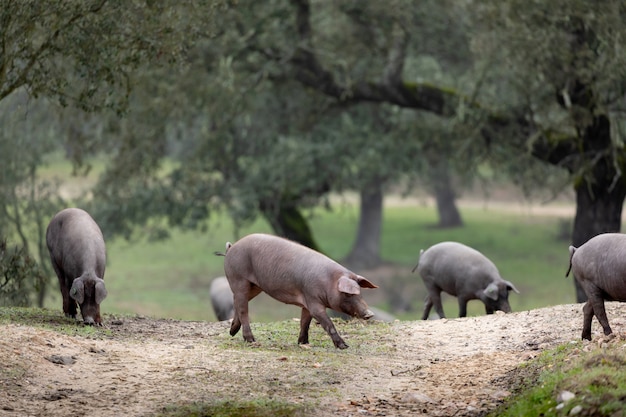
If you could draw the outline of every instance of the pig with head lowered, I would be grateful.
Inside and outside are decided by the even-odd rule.
[[[283,238],[265,234],[251,234],[232,244],[226,243],[226,254],[216,253],[225,256],[224,269],[227,278],[234,295],[234,304],[235,312],[230,331],[232,337],[243,327],[243,339],[249,343],[255,340],[250,328],[248,312],[248,302],[262,292],[284,303],[296,305],[302,308],[298,344],[309,344],[308,332],[312,318],[316,319],[331,338],[336,348],[344,349],[349,347],[340,336],[326,312],[328,308],[356,317],[368,319],[374,315],[360,295],[360,288],[378,288],[374,284],[318,252],[299,244]]]
[[[105,243],[100,228],[93,219],[86,211],[76,208],[68,208],[57,213],[49,223],[46,234],[46,240],[52,264],[58,278],[63,301],[63,310],[66,316],[76,318],[78,302],[84,323],[90,325],[102,325],[99,306],[107,294],[104,282],[106,256]]]
[[[428,293],[422,319],[427,320],[433,304],[440,319],[445,317],[441,301],[441,291],[457,297],[459,306],[459,317],[465,317],[467,313],[467,301],[474,299],[479,299],[484,303],[487,315],[497,310],[511,313],[511,308],[508,301],[509,290],[519,293],[512,283],[502,279],[497,268],[490,260],[477,250],[457,242],[441,242],[421,251],[418,263],[413,269],[413,273],[417,269],[425,284]]]
[[[626,302],[626,235],[619,233],[606,233],[595,236],[579,247],[569,246],[570,262],[566,276],[572,271],[575,278],[583,289],[588,299],[583,308],[584,317],[583,322],[582,339],[591,340],[591,325],[594,314],[602,326],[605,336],[612,333],[605,310],[604,300]]]

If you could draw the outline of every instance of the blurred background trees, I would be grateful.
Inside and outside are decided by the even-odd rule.
[[[385,194],[390,192],[409,193],[415,188],[426,189],[436,201],[440,227],[462,227],[463,220],[455,201],[465,189],[493,178],[514,183],[530,196],[536,189],[558,191],[573,185],[578,201],[571,242],[578,246],[597,233],[621,230],[621,210],[626,190],[623,175],[624,89],[626,85],[624,44],[626,7],[620,1],[559,0],[555,2],[485,1],[309,1],[228,2],[76,1],[55,5],[0,0],[0,103],[3,129],[0,150],[5,159],[0,187],[3,196],[0,234],[47,266],[42,238],[48,219],[69,200],[87,206],[108,236],[146,233],[151,238],[165,238],[171,227],[206,230],[213,211],[228,212],[237,228],[262,215],[275,232],[322,251],[307,221],[307,210],[328,204],[330,196],[353,192],[359,197],[359,226],[346,263],[359,268],[381,264],[380,237]],[[37,174],[50,154],[61,153],[73,162],[76,176],[88,171],[94,156],[105,165],[96,185],[88,190],[62,195],[60,185],[47,183]]]

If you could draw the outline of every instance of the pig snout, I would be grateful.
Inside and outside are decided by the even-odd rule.
[[[351,317],[354,317],[366,320],[372,318],[375,314],[363,300],[359,297],[353,296],[343,298],[340,308],[335,308],[335,310],[343,313]]]
[[[512,310],[508,302],[506,303],[501,304],[499,310],[503,311],[505,313],[511,313],[512,311]]]
[[[98,306],[94,306],[82,305],[81,310],[84,325],[93,326],[95,325],[102,326],[102,322]]]
[[[507,299],[500,299],[494,302],[490,302],[488,299],[485,303],[487,314],[492,314],[496,311],[501,311],[505,313],[511,313],[512,309]]]
[[[351,306],[352,308],[347,311],[346,310],[342,311],[350,316],[366,320],[368,320],[375,316],[375,314],[364,302],[360,302],[358,306]]]
[[[362,318],[366,320],[368,320],[374,316],[376,314],[369,309],[367,309],[363,315]]]

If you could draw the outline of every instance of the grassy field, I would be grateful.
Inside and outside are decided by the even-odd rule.
[[[382,243],[382,255],[386,262],[385,267],[370,271],[359,271],[381,287],[376,290],[365,290],[365,297],[371,305],[392,311],[399,295],[410,310],[395,313],[399,319],[418,319],[421,314],[425,292],[421,279],[410,271],[418,259],[420,250],[440,241],[456,240],[477,248],[495,262],[504,278],[514,283],[522,294],[511,294],[510,301],[514,312],[575,301],[572,279],[563,277],[568,265],[567,241],[557,239],[564,219],[553,216],[536,216],[493,209],[463,207],[462,212],[466,227],[446,230],[432,227],[436,222],[436,213],[432,207],[411,207],[395,206],[385,208]],[[237,241],[232,225],[227,216],[219,216],[206,233],[185,233],[173,231],[171,239],[159,242],[130,242],[120,239],[107,241],[108,257],[106,280],[109,295],[102,305],[103,312],[140,314],[155,317],[167,317],[188,320],[215,320],[209,298],[209,287],[212,279],[223,274],[223,258],[215,256],[212,252],[223,250],[226,241]],[[353,241],[358,218],[356,209],[348,204],[339,204],[332,212],[320,210],[311,213],[311,224],[316,238],[325,252],[339,261],[348,253]],[[281,304],[262,295],[250,303],[252,321],[267,321],[299,317],[299,308]],[[459,315],[455,298],[445,297],[444,309],[450,318]],[[260,221],[240,231],[241,236],[253,232],[270,232],[268,225]],[[55,289],[46,302],[47,308],[60,308],[60,297]],[[471,301],[468,310],[469,315],[485,314],[480,301]]]

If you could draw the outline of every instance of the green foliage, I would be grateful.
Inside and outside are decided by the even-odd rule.
[[[30,100],[25,91],[18,91],[0,101],[0,125],[4,126],[0,133],[0,152],[3,156],[3,161],[0,165],[0,238],[13,242],[18,242],[23,251],[23,256],[35,265],[39,262],[40,268],[29,277],[24,277],[25,281],[17,284],[23,278],[21,273],[9,278],[26,291],[39,291],[37,302],[40,306],[45,292],[47,279],[52,273],[49,263],[48,251],[45,245],[45,230],[50,217],[64,204],[58,180],[52,177],[40,178],[39,169],[45,165],[48,156],[58,149],[57,137],[61,130],[53,108],[47,100]],[[27,303],[24,298],[19,303]]]
[[[291,403],[275,399],[258,399],[249,401],[237,400],[210,401],[205,403],[201,403],[170,405],[165,407],[154,416],[156,417],[275,417],[290,417],[305,416],[309,415],[310,411],[305,405]]]
[[[22,247],[10,247],[5,240],[0,241],[0,306],[30,306],[32,302],[32,294],[38,290],[45,278],[37,263],[29,255],[26,249]]]
[[[573,415],[572,409],[577,408],[576,416],[620,416],[626,413],[623,397],[626,390],[626,375],[622,370],[626,362],[626,355],[619,343],[609,343],[606,347],[589,350],[582,348],[581,343],[562,346],[543,353],[532,362],[516,371],[518,386],[514,395],[507,400],[505,404],[489,415],[496,416],[523,416],[528,415],[559,416]],[[565,390],[575,394],[574,398],[558,407],[557,396]]]
[[[584,0],[550,2],[509,0],[505,2],[488,0],[472,10],[477,16],[474,48],[477,55],[483,57],[494,56],[490,72],[501,79],[482,91],[485,95],[483,101],[489,100],[499,107],[504,106],[522,108],[532,119],[532,123],[540,133],[520,132],[521,138],[528,148],[543,146],[542,151],[534,153],[539,158],[573,171],[592,168],[600,150],[598,136],[607,132],[593,133],[595,144],[588,143],[584,132],[597,124],[600,117],[609,117],[611,128],[610,148],[605,151],[611,153],[615,163],[619,163],[623,149],[623,120],[622,109],[626,62],[624,50],[626,32],[622,23],[626,13],[625,5],[619,0],[599,2]],[[567,147],[567,156],[551,155],[547,149],[557,149],[565,146],[562,140],[564,136],[578,139]],[[542,143],[545,138],[549,147]]]
[[[179,59],[187,41],[194,39],[198,33],[207,34],[211,28],[206,26],[213,12],[213,6],[218,2],[208,1],[190,3],[170,2],[135,2],[96,0],[84,1],[78,0],[47,3],[35,1],[16,2],[4,0],[0,3],[0,35],[3,40],[0,91],[0,101],[21,87],[33,95],[55,97],[64,105],[71,103],[87,110],[106,107],[124,110],[131,83],[130,71],[144,64],[163,65]]]
[[[149,218],[166,218],[171,225],[202,229],[213,211],[225,206],[239,227],[253,221],[260,212],[268,219],[276,233],[283,234],[278,217],[284,212],[309,208],[324,200],[330,190],[360,189],[388,184],[407,173],[414,173],[422,161],[419,143],[435,136],[411,115],[388,106],[366,104],[345,108],[331,105],[332,100],[304,89],[294,82],[289,65],[284,64],[296,47],[294,6],[283,2],[248,2],[220,10],[220,18],[215,23],[216,37],[198,40],[188,51],[188,65],[181,74],[173,70],[144,71],[134,79],[138,86],[132,95],[127,120],[112,122],[110,142],[115,144],[111,161],[94,194],[97,198],[94,209],[110,231],[128,236],[134,223],[145,226]],[[429,2],[417,8],[403,2],[394,2],[395,7],[382,7],[374,2],[322,3],[314,3],[316,44],[325,51],[323,59],[342,80],[379,76],[399,24],[419,33],[422,39],[411,44],[411,48],[455,64],[455,70],[469,59],[464,24],[455,26],[453,37],[446,20],[464,16],[452,3]],[[435,34],[445,30],[449,42],[462,45],[453,51],[438,48]],[[161,161],[167,156],[173,156],[178,164],[169,174],[162,176]],[[423,22],[437,22],[425,28]]]

